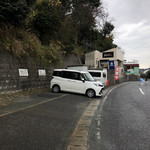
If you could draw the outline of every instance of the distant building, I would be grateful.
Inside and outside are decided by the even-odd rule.
[[[125,59],[124,64],[125,68],[126,67],[128,73],[133,74],[139,74],[139,62],[136,60],[135,60],[131,62],[127,62]]]
[[[87,68],[99,68],[99,62],[101,55],[102,54],[98,51],[96,50],[85,54],[85,65],[89,67]]]
[[[110,68],[110,64],[113,63],[114,67],[117,66],[124,68],[123,67],[123,56],[124,54],[120,48],[115,48],[102,52],[100,52],[96,50],[85,54],[85,65],[86,65],[90,68],[105,68],[109,69]]]
[[[108,74],[110,82],[113,83],[114,83],[116,78],[115,77],[117,73],[117,77],[119,77],[120,82],[124,77],[124,68],[123,63],[124,53],[121,49],[117,47],[118,48],[114,48],[103,52],[99,52],[98,50],[93,51],[85,54],[85,65],[88,66],[89,69],[102,69],[106,68],[108,70]],[[115,67],[119,68],[119,70],[116,74],[116,70]]]

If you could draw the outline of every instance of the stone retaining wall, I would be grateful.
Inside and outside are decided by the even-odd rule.
[[[0,92],[1,94],[6,93],[15,92],[19,90],[25,90],[33,88],[46,88],[50,86],[50,82],[52,73],[54,68],[60,68],[60,66],[61,65],[56,65],[55,67],[51,65],[51,66],[45,68],[42,64],[32,59],[27,57],[23,57],[19,58],[15,56],[10,52],[5,50],[5,52],[1,47],[0,52]],[[81,63],[78,57],[74,55],[69,55],[67,56],[63,56],[62,59],[63,63],[61,66],[61,68],[65,68],[68,65],[80,65]],[[19,73],[19,69],[27,69],[28,73],[28,76],[20,76]],[[46,75],[44,75],[40,76],[38,72],[39,68],[41,70],[45,70]]]

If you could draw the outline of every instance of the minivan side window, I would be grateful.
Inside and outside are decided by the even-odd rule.
[[[62,71],[62,77],[65,78],[70,78],[70,74],[69,71]]]
[[[70,72],[70,79],[79,80],[80,80],[80,74],[77,72]]]
[[[94,77],[101,77],[101,72],[88,72]]]
[[[53,74],[53,76],[57,76],[61,77],[62,72],[60,71],[54,71]]]
[[[79,79],[80,77],[80,80],[84,79],[85,81],[85,78],[83,74],[81,72]]]
[[[103,72],[103,77],[106,78],[106,74],[107,73]]]

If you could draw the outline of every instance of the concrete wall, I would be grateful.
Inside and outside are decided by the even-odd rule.
[[[94,55],[96,55],[94,53],[96,52],[92,52],[85,54],[85,65],[86,65],[90,68],[94,68],[94,64],[95,60],[94,57],[95,59]]]
[[[126,75],[121,71],[121,67],[119,70],[119,80],[115,80],[114,78],[115,74],[115,69],[109,70],[107,72],[108,79],[109,81],[109,85],[113,85],[118,83],[122,83],[128,81],[126,79]]]
[[[85,55],[85,65],[89,67],[90,68],[98,68],[99,64],[98,65],[101,53],[99,51],[95,50],[95,51],[90,52],[86,54]]]
[[[62,58],[62,63],[61,67],[60,65],[50,66],[45,68],[41,63],[35,60],[31,59],[27,57],[23,57],[19,58],[15,56],[10,52],[2,49],[1,47],[0,49],[0,94],[7,93],[15,92],[21,90],[25,90],[35,88],[45,88],[49,87],[52,73],[54,68],[64,68],[68,65],[81,65],[81,62],[79,58],[74,55],[64,56]],[[28,69],[28,76],[19,76],[19,69]],[[38,70],[40,69],[45,70],[46,74],[47,75],[39,76]]]
[[[101,53],[100,52],[96,50],[94,54],[94,68],[98,68],[99,66],[98,62],[99,63]]]

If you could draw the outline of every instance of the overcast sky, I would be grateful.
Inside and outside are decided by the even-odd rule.
[[[106,8],[109,13],[109,16],[113,23],[115,27],[114,34],[114,43],[118,45],[120,47],[125,51],[125,58],[127,61],[138,60],[140,65],[140,68],[143,68],[150,67],[150,9],[149,11],[150,4],[150,0],[103,0],[104,7]]]

